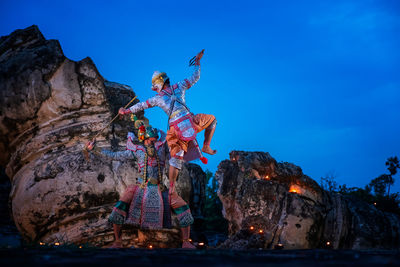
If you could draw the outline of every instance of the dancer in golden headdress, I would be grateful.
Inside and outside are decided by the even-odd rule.
[[[169,168],[170,194],[175,193],[175,182],[183,162],[200,158],[203,163],[207,163],[207,159],[202,156],[202,152],[213,155],[218,151],[211,149],[210,145],[215,129],[217,121],[214,115],[202,114],[193,115],[190,111],[185,102],[185,94],[186,90],[193,86],[200,79],[200,61],[204,53],[204,49],[191,60],[190,65],[194,65],[195,70],[191,77],[175,84],[171,86],[169,77],[163,72],[154,72],[152,79],[152,89],[158,94],[144,102],[137,103],[128,109],[120,108],[119,114],[124,115],[134,113],[156,106],[160,107],[165,111],[168,116],[169,129],[166,137],[171,156],[169,162],[170,166]],[[205,129],[205,136],[203,148],[200,150],[196,140],[196,134]]]

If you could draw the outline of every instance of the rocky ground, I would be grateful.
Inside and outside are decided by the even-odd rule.
[[[334,266],[375,266],[379,265],[396,266],[400,265],[400,251],[381,251],[329,250],[250,250],[246,251],[218,250],[198,250],[194,251],[178,249],[156,249],[152,250],[140,249],[92,249],[42,248],[40,249],[0,249],[0,266],[6,266],[28,264],[31,266],[47,266],[77,264],[81,264],[87,266],[116,266],[130,264],[137,266],[254,266],[323,266],[327,265]]]

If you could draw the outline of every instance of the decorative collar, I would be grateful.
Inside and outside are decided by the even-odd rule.
[[[173,85],[167,88],[161,90],[158,94],[161,96],[162,96],[166,94],[172,95],[173,94],[173,90],[174,90],[178,88],[178,85],[176,84]]]

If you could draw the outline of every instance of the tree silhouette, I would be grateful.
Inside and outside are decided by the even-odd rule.
[[[327,174],[325,177],[321,177],[321,187],[327,191],[343,195],[355,197],[368,203],[374,206],[381,211],[394,213],[400,216],[400,193],[390,193],[390,186],[394,184],[394,180],[393,176],[396,175],[400,167],[399,160],[396,155],[395,157],[389,157],[386,161],[386,165],[390,173],[391,174],[383,174],[372,180],[364,188],[354,187],[347,187],[346,184],[341,185],[336,182],[334,173]],[[386,188],[388,188],[386,196]]]
[[[394,183],[391,183],[393,180],[390,175],[386,174],[383,174],[378,177],[372,180],[371,181],[369,184],[372,189],[373,187],[374,193],[378,196],[384,196],[386,189],[386,187],[390,187],[390,183],[392,184]]]
[[[387,182],[388,190],[388,197],[390,194],[390,186],[394,184],[394,180],[393,176],[397,173],[397,169],[400,169],[399,161],[396,155],[393,157],[389,157],[385,163],[388,167],[387,169],[389,170],[390,174]]]
[[[331,171],[324,176],[326,177],[321,177],[320,180],[320,184],[323,189],[329,192],[337,192],[338,188],[338,184],[336,181],[336,175],[334,171]]]

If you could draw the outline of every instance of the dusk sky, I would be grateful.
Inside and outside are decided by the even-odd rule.
[[[192,75],[192,69],[188,67],[188,60],[204,48],[201,78],[187,93],[187,104],[194,113],[214,114],[219,121],[211,147],[218,150],[218,155],[208,157],[210,164],[201,166],[215,172],[220,161],[227,158],[230,150],[267,151],[278,161],[286,161],[301,166],[304,173],[319,182],[321,177],[333,172],[339,184],[362,187],[381,174],[387,173],[385,162],[388,157],[400,155],[400,1],[373,0],[341,1],[114,1],[38,1],[1,0],[0,36],[9,35],[12,31],[37,24],[46,39],[58,39],[67,58],[78,61],[86,57],[92,58],[102,76],[107,80],[130,85],[143,101],[155,94],[150,90],[152,73],[156,70],[166,71],[173,83]],[[166,130],[167,116],[159,107],[145,112],[152,125]],[[396,175],[394,191],[400,191],[400,175]],[[204,140],[201,133],[200,144]]]

